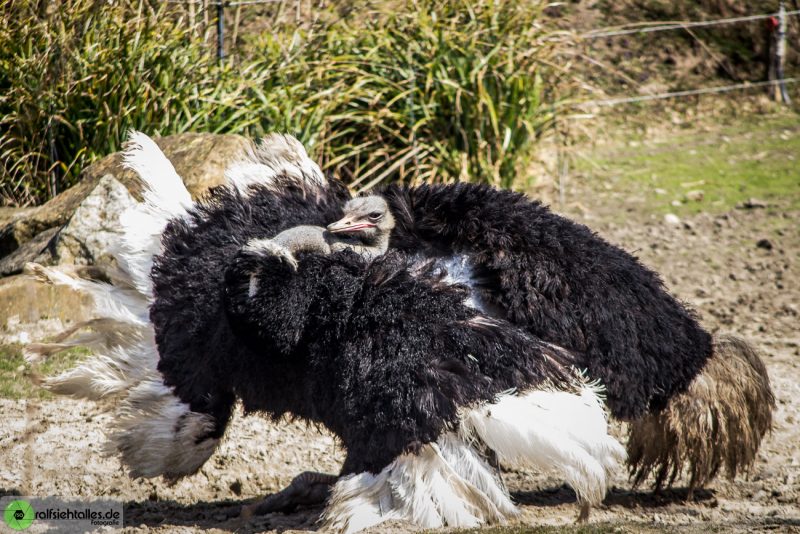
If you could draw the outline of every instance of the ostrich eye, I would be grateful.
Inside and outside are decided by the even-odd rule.
[[[372,220],[377,220],[381,218],[382,214],[383,213],[379,212],[375,211],[377,212],[372,212],[367,216]]]

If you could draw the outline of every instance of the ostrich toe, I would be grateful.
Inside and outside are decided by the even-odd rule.
[[[304,472],[293,479],[289,486],[278,492],[268,496],[262,500],[242,507],[241,518],[246,521],[254,516],[277,512],[286,513],[291,512],[299,506],[308,506],[322,503],[328,498],[332,486],[339,478],[335,475],[313,472]]]

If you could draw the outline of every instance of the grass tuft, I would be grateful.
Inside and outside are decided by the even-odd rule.
[[[218,64],[209,48],[173,4],[136,1],[69,0],[53,5],[35,0],[0,0],[0,201],[11,206],[42,203],[78,181],[82,170],[91,162],[118,149],[131,127],[155,135],[193,132],[235,133],[256,137],[275,130],[296,135],[326,167],[359,191],[391,179],[410,183],[469,181],[511,186],[529,148],[549,123],[552,114],[542,98],[550,72],[546,67],[554,46],[539,25],[543,1],[519,3],[508,0],[420,0],[397,4],[395,11],[374,16],[339,18],[324,28],[299,29],[283,26],[249,38],[250,54],[237,62]]]

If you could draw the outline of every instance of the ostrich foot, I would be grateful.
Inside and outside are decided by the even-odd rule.
[[[280,491],[252,504],[243,506],[240,516],[245,522],[254,516],[277,512],[287,513],[292,511],[299,506],[315,505],[324,502],[328,497],[334,483],[338,480],[338,476],[314,472],[304,472],[293,479],[289,486]]]
[[[581,506],[578,518],[577,517],[576,523],[586,523],[589,518],[591,507],[590,503],[581,503],[580,507]]]

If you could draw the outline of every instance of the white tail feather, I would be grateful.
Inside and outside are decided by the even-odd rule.
[[[426,445],[416,454],[403,454],[378,474],[362,473],[341,478],[335,485],[323,518],[327,528],[337,532],[351,533],[371,527],[388,520],[406,520],[421,528],[438,528],[444,526],[472,527],[485,523],[501,522],[517,513],[503,485],[486,464],[481,462],[476,451],[458,435],[448,432],[436,442]],[[470,468],[459,464],[463,459],[469,459]]]
[[[502,462],[548,470],[557,470],[575,490],[581,503],[598,504],[606,493],[608,472],[625,458],[624,448],[608,434],[605,412],[596,387],[581,382],[578,375],[577,392],[537,390],[518,395],[506,392],[495,401],[465,411],[457,432],[445,433],[435,442],[423,446],[419,453],[402,455],[376,475],[363,473],[342,478],[335,486],[324,516],[326,527],[336,532],[351,533],[394,519],[409,521],[419,528],[471,527],[486,523],[502,522],[518,513],[495,469],[489,466],[478,451],[487,447],[496,453]]]
[[[174,218],[186,216],[188,210],[192,205],[192,199],[182,180],[175,170],[172,164],[153,140],[141,132],[131,131],[127,148],[124,153],[124,165],[138,174],[144,187],[143,194],[144,201],[120,214],[120,222],[123,228],[123,238],[113,253],[123,268],[131,277],[138,290],[150,300],[152,297],[152,283],[150,279],[150,273],[154,256],[161,252],[161,236],[167,223]]]
[[[122,346],[129,346],[140,340],[142,328],[124,322],[112,319],[93,319],[76,325],[58,335],[52,343],[31,343],[24,347],[23,356],[28,363],[37,363],[56,353],[75,347],[87,348],[96,353],[109,350],[113,347]]]
[[[94,400],[111,397],[126,396],[131,389],[154,372],[158,356],[154,341],[150,338],[142,338],[136,343],[112,348],[104,354],[96,354],[80,363],[73,368],[59,375],[45,379],[42,386],[55,393]]]
[[[264,137],[260,144],[252,146],[244,160],[228,168],[225,173],[228,183],[244,194],[254,185],[260,185],[273,188],[281,186],[275,182],[278,177],[288,177],[306,186],[321,188],[326,187],[327,183],[321,170],[317,164],[309,158],[305,149],[299,141],[290,135],[276,134],[271,134]]]
[[[180,401],[169,388],[164,385],[160,375],[154,374],[149,378],[143,380],[131,390],[118,411],[117,431],[111,436],[111,445],[107,448],[108,452],[120,452],[125,464],[129,466],[131,477],[148,477],[163,476],[168,479],[176,479],[197,471],[215,450],[220,440],[208,437],[215,425],[212,416],[191,411],[189,405]]]
[[[49,268],[36,264],[30,263],[25,266],[25,271],[33,274],[42,282],[66,286],[76,291],[89,294],[93,298],[95,305],[94,313],[96,317],[115,320],[120,322],[142,326],[149,324],[148,312],[148,303],[145,297],[135,290],[131,289],[119,288],[103,282],[96,282],[75,277],[71,270],[63,271],[57,268]]]
[[[161,252],[161,234],[171,219],[186,216],[192,204],[191,197],[170,162],[152,139],[138,132],[131,132],[124,158],[125,165],[138,173],[144,186],[143,201],[120,215],[123,237],[117,248],[111,251],[120,265],[121,272],[111,274],[116,285],[80,279],[75,269],[56,269],[32,265],[28,268],[43,281],[64,285],[93,296],[95,319],[66,331],[51,344],[36,344],[28,347],[27,356],[33,362],[53,352],[79,344],[93,348],[97,352],[67,372],[43,380],[43,387],[56,393],[95,400],[115,397],[118,401],[108,449],[120,453],[132,476],[163,476],[171,480],[195,472],[213,452],[219,440],[208,437],[216,424],[211,416],[194,412],[165,385],[157,367],[159,357],[152,325],[149,320],[149,305],[153,295],[150,273],[154,256]],[[92,328],[94,332],[81,334],[69,339],[82,328]]]
[[[608,475],[625,457],[624,448],[607,433],[607,423],[603,406],[594,389],[584,384],[578,394],[562,391],[531,391],[521,395],[504,394],[496,402],[465,413],[463,426],[498,454],[500,461],[505,464],[559,471],[576,492],[579,501],[595,505],[601,502],[606,493]]]
[[[459,477],[471,484],[479,491],[486,495],[489,501],[497,509],[491,514],[500,517],[510,517],[518,513],[505,486],[494,469],[486,462],[470,444],[471,440],[451,434],[446,434],[437,441],[440,452],[444,458],[446,463],[454,469]]]
[[[183,215],[192,204],[192,199],[182,180],[169,160],[153,140],[143,133],[135,131],[129,131],[128,144],[123,156],[125,166],[138,174],[144,186],[143,196],[145,205],[151,210],[158,213],[167,218]]]

